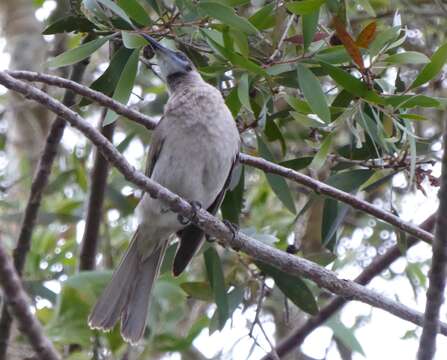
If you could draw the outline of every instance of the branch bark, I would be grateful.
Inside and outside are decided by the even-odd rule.
[[[34,350],[38,358],[44,360],[60,360],[61,358],[51,343],[44,335],[42,327],[38,321],[33,315],[30,309],[29,300],[25,291],[22,286],[20,278],[15,269],[12,260],[7,254],[4,248],[0,245],[0,285],[5,296],[5,303],[19,324],[19,328],[28,339]]]
[[[196,209],[186,201],[133,168],[108,140],[78,114],[38,89],[26,83],[13,78],[5,72],[0,72],[0,84],[25,96],[36,101],[62,117],[86,136],[93,143],[109,162],[121,172],[127,180],[133,183],[152,196],[159,199],[168,205],[171,210],[189,219],[208,234],[218,239],[223,246],[229,246],[238,251],[240,250],[257,260],[268,263],[285,272],[305,277],[313,281],[319,286],[347,299],[360,301],[384,310],[396,316],[421,326],[423,321],[423,315],[416,311],[349,280],[339,279],[335,273],[305,259],[294,256],[260,242],[240,232],[235,232],[221,221],[203,209]],[[439,330],[442,334],[447,335],[447,324],[441,324]]]
[[[433,235],[426,231],[410,223],[403,220],[389,212],[357,198],[355,196],[328,185],[291,169],[281,166],[260,158],[241,153],[240,156],[240,162],[262,170],[266,172],[277,174],[295,182],[310,188],[318,193],[323,194],[347,204],[356,209],[367,213],[392,225],[401,230],[419,238],[429,243],[433,241]],[[150,129],[154,128],[157,122],[151,118],[129,108],[100,93],[78,84],[65,79],[54,76],[25,71],[7,71],[6,73],[18,79],[42,82],[52,85],[68,88],[101,104],[102,105],[112,109],[118,113],[145,126]]]
[[[417,357],[418,360],[429,360],[433,358],[436,351],[436,335],[440,325],[439,315],[441,306],[444,301],[444,292],[446,283],[447,271],[447,125],[444,123],[444,134],[443,138],[444,146],[444,151],[442,161],[441,185],[439,193],[440,204],[438,209],[435,230],[435,237],[433,243],[432,251],[433,251],[431,268],[429,274],[429,286],[427,292],[427,297],[422,335],[421,335]]]
[[[25,263],[27,254],[30,248],[31,240],[37,217],[43,192],[48,182],[53,162],[56,157],[59,144],[63,135],[66,123],[59,115],[54,121],[48,134],[42,155],[39,161],[35,175],[32,182],[30,193],[24,214],[16,246],[13,253],[14,263],[16,269],[19,276],[21,276]],[[0,360],[5,360],[12,322],[12,318],[6,307],[3,307],[0,322]],[[70,77],[72,81],[76,82],[81,80],[85,71],[88,61],[84,61],[73,66],[72,73]],[[63,102],[67,107],[72,106],[75,101],[76,94],[68,89],[64,95]]]
[[[290,335],[278,343],[275,349],[279,356],[284,356],[295,349],[298,349],[308,335],[314,330],[322,325],[346,304],[347,300],[341,297],[335,297],[325,306],[320,310],[318,314],[308,319],[304,324],[292,331]],[[359,284],[364,285],[368,284],[373,278],[379,275],[382,271],[386,269],[396,260],[402,255],[401,249],[398,245],[394,245],[383,254],[378,256],[358,275],[354,281]],[[433,231],[436,215],[432,215],[419,226],[426,231]],[[407,238],[407,249],[415,245],[419,240],[414,237]],[[268,360],[273,359],[269,353],[261,360]]]
[[[87,207],[86,224],[81,245],[79,271],[95,269],[95,262],[99,240],[99,233],[103,211],[103,206],[105,190],[107,185],[107,180],[109,167],[108,163],[98,150],[95,156],[94,164],[90,176],[91,181],[90,190]],[[100,131],[103,136],[110,141],[113,136],[116,122],[105,126],[100,125]],[[106,112],[105,108],[101,119],[104,119]]]

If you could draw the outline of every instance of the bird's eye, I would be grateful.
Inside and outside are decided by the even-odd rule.
[[[177,52],[177,54],[176,54],[181,60],[188,61],[188,59],[185,54],[184,54],[181,52]]]

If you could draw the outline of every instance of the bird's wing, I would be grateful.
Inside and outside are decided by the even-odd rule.
[[[192,223],[186,227],[177,233],[180,241],[180,244],[175,256],[173,266],[173,272],[174,276],[180,275],[184,270],[202,244],[204,239],[204,231]],[[223,188],[211,205],[207,210],[210,213],[214,215],[218,210],[224,198],[227,189],[231,181],[233,171],[238,161],[237,155],[234,160],[228,176]]]
[[[153,134],[151,143],[146,163],[146,168],[145,175],[149,177],[151,177],[155,164],[157,160],[162,149],[163,144],[164,142],[164,138],[161,131],[154,131]],[[163,116],[157,125],[158,128],[160,126],[163,119]]]

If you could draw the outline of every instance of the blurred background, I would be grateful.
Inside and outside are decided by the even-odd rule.
[[[163,37],[166,45],[184,50],[198,67],[204,78],[221,89],[242,133],[243,151],[271,159],[352,193],[417,225],[436,211],[442,124],[445,120],[446,84],[444,71],[429,83],[411,90],[425,98],[398,98],[378,111],[366,100],[350,95],[320,68],[313,70],[330,105],[329,123],[315,109],[297,76],[297,61],[317,58],[361,78],[360,67],[370,67],[371,83],[383,95],[405,96],[409,86],[437,48],[445,42],[447,7],[441,0],[388,0],[304,1],[311,10],[292,6],[297,2],[251,0],[218,2],[247,22],[226,22],[212,7],[190,0],[166,1],[136,1],[145,10],[138,23]],[[303,290],[290,299],[275,283],[273,274],[256,266],[248,256],[208,243],[181,277],[171,277],[168,257],[155,288],[146,336],[143,342],[132,349],[120,339],[118,328],[107,335],[89,330],[86,320],[91,307],[121,257],[135,227],[133,211],[142,193],[112,168],[109,173],[99,231],[99,248],[94,260],[95,270],[79,271],[91,178],[96,156],[94,148],[79,132],[67,127],[42,202],[22,277],[37,316],[65,359],[258,359],[329,300],[329,294],[303,278]],[[385,223],[330,200],[303,187],[244,166],[225,201],[221,215],[239,225],[242,231],[275,247],[297,251],[300,255],[337,272],[341,278],[353,279],[379,255],[398,243],[404,255],[372,281],[369,288],[423,312],[431,249],[425,242],[406,249],[406,236]],[[87,31],[99,36],[124,29],[118,25],[105,25],[93,15],[87,20],[78,1],[32,0],[2,0],[0,4],[0,69],[31,70],[69,77],[70,65],[51,69],[47,60],[79,46]],[[36,104],[0,88],[0,240],[11,251],[15,246],[35,169],[54,115]],[[283,359],[362,359],[415,358],[420,328],[367,305],[352,301]],[[168,97],[165,84],[141,61],[127,102],[132,107],[159,120]],[[131,164],[142,171],[150,139],[149,130],[120,117],[110,138]],[[104,45],[92,53],[82,83],[90,87],[101,76],[109,82],[95,88],[112,96],[123,66],[117,60],[112,69],[114,50]],[[228,319],[218,319],[219,300],[214,299],[202,254],[211,247],[218,252],[228,298]],[[362,48],[364,65],[347,48],[343,28],[355,38],[373,22],[375,29]],[[13,325],[7,359],[31,358],[32,351]],[[105,115],[97,104],[78,104],[74,107],[91,123],[99,126]],[[447,358],[447,338],[439,336],[437,359]],[[37,85],[59,100],[65,91],[41,84]],[[255,35],[242,32],[248,21],[259,32]],[[334,30],[333,16],[341,17],[342,29]],[[362,125],[362,113],[367,115],[371,126]],[[442,307],[442,319],[447,322],[446,307]],[[125,49],[124,62],[133,49]],[[156,62],[147,55],[143,62]],[[126,11],[125,1],[117,2]],[[265,81],[265,70],[271,78]]]

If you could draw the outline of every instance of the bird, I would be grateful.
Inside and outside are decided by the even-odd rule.
[[[235,121],[219,90],[205,81],[189,58],[182,52],[169,49],[147,34],[139,34],[149,42],[156,55],[161,77],[167,85],[169,96],[162,116],[153,133],[147,159],[146,176],[190,202],[196,210],[199,206],[213,214],[218,211],[230,182],[233,170],[237,164],[240,145],[240,137]],[[88,319],[90,328],[105,331],[111,330],[120,319],[121,325],[121,335],[126,342],[137,344],[144,334],[151,291],[158,275],[163,258],[173,234],[178,234],[179,244],[173,263],[173,275],[177,276],[183,272],[204,241],[204,232],[191,222],[186,223],[163,202],[144,193],[135,211],[138,225],[126,252],[114,273],[111,280],[97,301]]]

